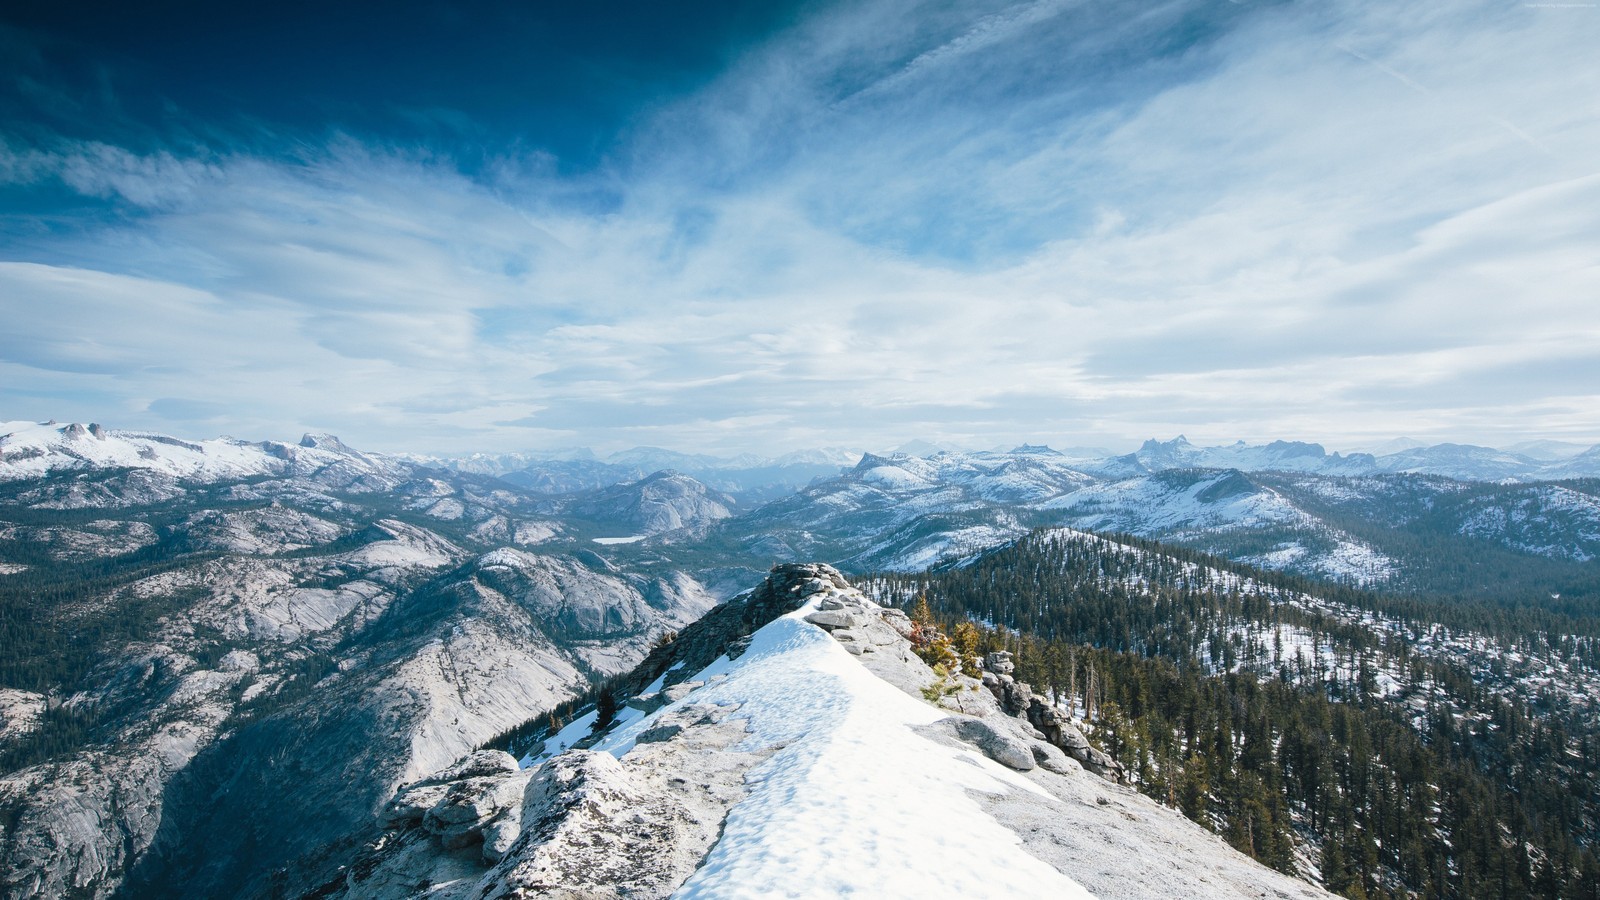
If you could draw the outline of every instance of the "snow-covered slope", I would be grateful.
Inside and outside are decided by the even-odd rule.
[[[252,442],[227,438],[191,441],[153,433],[108,430],[97,424],[67,424],[0,421],[0,481],[33,478],[70,471],[105,469],[144,470],[179,479],[211,481],[265,475],[311,474],[333,466],[355,475],[392,476],[407,473],[413,468],[402,461],[352,450],[333,436],[307,434],[295,445],[270,441]]]
[[[521,768],[502,751],[483,751],[398,793],[380,818],[387,832],[322,888],[322,896],[396,898],[424,882],[436,898],[568,897],[709,898],[826,897],[1325,897],[1321,890],[1260,866],[1177,814],[1083,768],[1070,753],[1095,755],[1072,726],[1030,718],[1010,703],[1029,692],[1010,678],[1007,654],[992,654],[983,680],[935,673],[910,652],[905,615],[879,607],[824,566],[784,566],[754,593],[717,611],[645,661],[627,683],[641,692],[626,701],[610,729],[599,729],[576,747]]]

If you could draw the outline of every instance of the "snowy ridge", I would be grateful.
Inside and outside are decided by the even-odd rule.
[[[910,652],[905,614],[873,604],[826,566],[783,566],[759,589],[714,611],[646,661],[627,682],[643,690],[623,703],[610,726],[592,731],[598,710],[575,719],[520,765],[501,750],[482,750],[399,792],[379,819],[387,831],[318,896],[397,898],[425,882],[432,898],[587,897],[685,898],[976,897],[1154,898],[1172,896],[1322,898],[1321,890],[1258,865],[1176,813],[1087,771],[1000,703],[1017,694],[1003,653],[983,680],[935,673]],[[738,621],[756,629],[740,639]],[[1084,739],[1069,727],[1072,747]]]
[[[727,669],[726,677],[679,701],[738,706],[734,716],[748,723],[748,749],[781,748],[746,777],[751,794],[730,810],[721,841],[674,898],[780,897],[804,884],[811,896],[841,896],[855,891],[867,896],[1054,896],[1069,899],[1090,897],[1083,887],[1025,852],[1017,835],[1001,826],[968,796],[968,790],[993,794],[1040,789],[972,750],[941,747],[912,730],[947,717],[942,710],[912,698],[870,673],[824,632],[801,617],[817,610],[816,600],[757,631],[749,650]],[[627,748],[630,737],[654,724],[652,716],[598,746]],[[916,860],[916,866],[883,865],[885,860]],[[795,852],[797,847],[826,847],[826,853]],[[704,671],[693,680],[707,680],[713,673]]]
[[[108,430],[96,425],[19,422],[0,422],[0,481],[34,478],[65,471],[123,468],[145,470],[183,479],[216,480],[310,472],[336,463],[373,474],[409,471],[409,466],[398,461],[354,451],[332,436],[307,434],[295,445],[268,441],[251,442],[224,437],[194,442],[157,434]]]

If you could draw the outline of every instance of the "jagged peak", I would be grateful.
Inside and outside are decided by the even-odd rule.
[[[1167,451],[1190,448],[1194,447],[1184,435],[1180,434],[1171,440],[1163,441],[1153,438],[1147,439],[1141,446],[1139,452],[1146,452]]]

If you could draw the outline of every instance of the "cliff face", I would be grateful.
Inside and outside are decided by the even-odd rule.
[[[480,751],[399,791],[379,816],[384,832],[315,895],[355,898],[444,897],[612,897],[887,896],[1322,897],[1322,891],[1257,865],[1182,817],[1118,785],[1116,767],[1010,675],[1006,654],[990,654],[981,680],[929,669],[912,651],[913,626],[901,612],[874,605],[827,565],[780,565],[759,588],[716,609],[649,656],[604,703],[610,722],[595,726],[599,708],[580,716],[517,759],[502,750]]]

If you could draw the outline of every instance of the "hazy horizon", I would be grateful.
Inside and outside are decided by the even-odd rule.
[[[745,455],[768,459],[822,450],[857,453],[926,455],[942,450],[957,452],[1011,451],[1024,445],[1044,445],[1058,452],[1087,457],[1125,455],[1138,451],[1148,440],[1163,443],[1182,439],[1199,448],[1218,448],[1238,444],[1262,446],[1278,441],[1318,444],[1330,455],[1361,453],[1381,455],[1411,448],[1451,444],[1487,447],[1508,452],[1542,446],[1552,458],[1573,456],[1599,444],[1545,439],[1527,439],[1499,445],[1449,440],[1426,441],[1403,435],[1356,445],[1341,445],[1304,437],[1281,436],[1258,439],[1198,439],[1185,435],[1150,436],[1140,439],[1101,441],[1051,440],[1037,436],[983,443],[929,440],[916,436],[880,445],[854,444],[845,440],[775,448],[767,452],[720,452],[689,446],[575,444],[457,452],[408,446],[368,445],[332,431],[307,429],[290,434],[229,434],[130,427],[111,422],[85,420],[75,424],[97,424],[113,431],[138,432],[148,430],[187,440],[227,439],[292,442],[308,434],[331,434],[359,451],[449,459],[464,459],[476,455],[489,457],[522,455],[555,457],[586,452],[601,460],[639,450],[656,450],[689,456],[702,455],[726,460]],[[74,424],[64,420],[24,420],[0,416],[0,428],[22,422]]]

